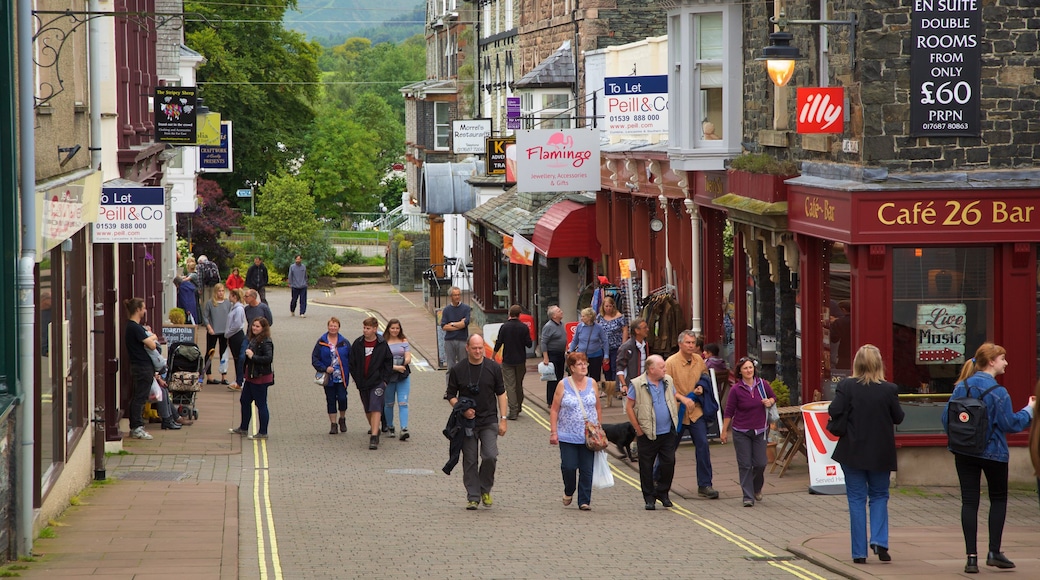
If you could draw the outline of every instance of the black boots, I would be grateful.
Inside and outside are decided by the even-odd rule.
[[[975,574],[979,573],[978,560],[977,555],[968,555],[966,563],[964,570],[965,573]]]
[[[986,565],[996,567],[1002,569],[1011,569],[1016,567],[1014,563],[1009,560],[1002,552],[990,552],[987,554]]]

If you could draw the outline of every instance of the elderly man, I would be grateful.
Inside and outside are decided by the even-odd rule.
[[[549,319],[542,328],[540,339],[540,345],[544,364],[552,363],[555,369],[556,380],[546,382],[546,403],[551,404],[556,392],[557,385],[564,375],[565,368],[566,331],[562,323],[563,313],[562,309],[557,305],[553,305],[548,308],[547,313]]]
[[[674,473],[676,430],[678,423],[677,395],[673,381],[666,373],[665,361],[660,355],[652,355],[647,358],[646,372],[632,380],[627,394],[626,413],[636,432],[637,439],[641,490],[644,498],[646,510],[655,510],[656,501],[660,501],[665,508],[672,508],[669,492]],[[655,463],[658,467],[658,476],[655,482],[654,473]]]
[[[444,343],[446,363],[449,370],[466,358],[467,349],[466,345],[469,334],[468,329],[471,319],[471,307],[461,302],[462,293],[460,288],[453,286],[449,291],[450,304],[443,309],[439,326],[445,331]]]
[[[650,351],[646,338],[649,332],[649,327],[647,322],[641,318],[634,318],[630,324],[630,338],[619,346],[616,360],[617,382],[622,394],[627,394],[629,386],[632,380],[644,372]]]
[[[685,330],[679,336],[679,351],[666,359],[666,372],[674,381],[678,399],[682,404],[679,409],[679,426],[675,442],[677,448],[684,433],[688,431],[695,446],[695,452],[698,495],[710,499],[717,499],[719,494],[712,486],[712,471],[707,433],[706,418],[719,409],[715,402],[709,379],[706,387],[700,381],[707,371],[707,366],[697,351],[698,339],[693,331]]]
[[[514,304],[510,308],[508,314],[509,318],[500,328],[494,349],[495,353],[502,350],[502,369],[509,406],[508,420],[516,420],[522,409],[524,399],[523,382],[526,371],[527,350],[532,344],[531,334],[528,326],[519,320],[522,310],[522,306]]]
[[[507,428],[507,401],[501,368],[496,362],[485,357],[485,344],[481,335],[471,335],[466,344],[467,358],[450,369],[445,398],[454,409],[460,395],[475,400],[476,408],[464,411],[465,419],[475,419],[474,437],[466,437],[462,443],[463,479],[467,494],[467,510],[476,510],[481,502],[487,509],[493,505],[491,490],[494,483],[498,454],[497,437],[505,435]]]

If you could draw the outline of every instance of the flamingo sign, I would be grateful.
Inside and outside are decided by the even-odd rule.
[[[599,191],[600,184],[599,132],[588,129],[561,129],[557,130],[530,130],[517,132],[516,159],[516,182],[519,192],[550,192]]]

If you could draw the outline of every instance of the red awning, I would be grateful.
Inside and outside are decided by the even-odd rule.
[[[538,221],[534,230],[533,241],[539,253],[549,258],[572,257],[587,257],[597,261],[600,257],[600,247],[596,234],[596,220],[595,205],[584,205],[567,199],[553,205]]]

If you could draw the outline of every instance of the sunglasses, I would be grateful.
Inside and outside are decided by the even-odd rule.
[[[738,369],[744,365],[745,363],[750,362],[756,367],[758,366],[758,361],[751,357],[742,357],[737,364]]]

